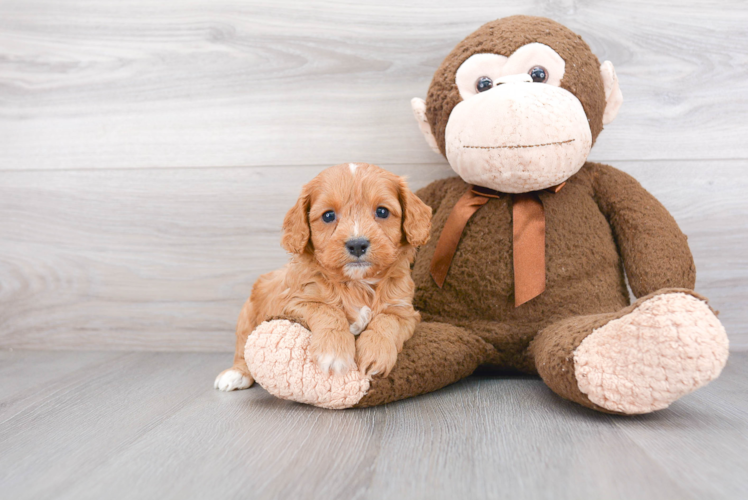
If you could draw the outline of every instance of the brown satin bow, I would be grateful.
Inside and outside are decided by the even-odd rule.
[[[535,191],[530,193],[512,194],[513,220],[513,259],[515,290],[515,308],[541,294],[545,289],[545,218],[543,204]],[[431,275],[440,289],[444,283],[462,233],[470,217],[491,198],[499,198],[502,194],[491,189],[471,185],[468,190],[458,201],[452,210],[441,233],[431,264]],[[546,190],[556,194],[566,183],[562,183]]]

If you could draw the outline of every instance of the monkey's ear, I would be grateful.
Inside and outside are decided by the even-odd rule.
[[[308,213],[309,211],[310,199],[306,185],[302,190],[302,194],[294,205],[286,214],[283,224],[283,233],[281,241],[282,247],[292,254],[302,254],[306,249],[309,243],[310,237],[310,231]]]
[[[430,236],[432,209],[410,190],[404,178],[400,178],[400,201],[403,213],[402,224],[404,236],[409,244],[415,247],[419,247],[427,242]]]
[[[610,61],[606,61],[601,64],[600,70],[604,86],[606,105],[602,120],[604,126],[610,123],[615,119],[622,104],[623,100],[616,73],[612,63]]]
[[[417,121],[420,129],[427,143],[435,153],[442,155],[431,130],[426,114],[426,105],[424,100],[419,98],[413,98],[411,101],[412,110]]]

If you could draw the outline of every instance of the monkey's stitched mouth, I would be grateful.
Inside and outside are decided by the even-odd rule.
[[[512,149],[527,148],[544,147],[548,146],[557,145],[567,144],[575,141],[575,139],[569,139],[569,140],[546,143],[541,144],[527,145],[513,145],[491,146],[462,146],[463,148],[470,149],[484,149],[488,150],[497,149]]]

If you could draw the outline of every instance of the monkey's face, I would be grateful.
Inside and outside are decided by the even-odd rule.
[[[493,54],[479,53],[468,58],[456,71],[456,84],[462,99],[453,109],[445,130],[446,156],[452,167],[466,182],[510,193],[519,193],[543,189],[561,183],[579,170],[586,160],[592,144],[591,132],[582,104],[573,94],[559,87],[563,75],[565,63],[555,51],[546,45],[532,43],[522,47],[509,57]]]
[[[430,144],[444,154],[452,167],[466,182],[503,192],[520,193],[544,189],[565,181],[582,167],[603,124],[611,121],[621,100],[612,66],[608,61],[601,66],[585,44],[574,35],[577,50],[587,52],[568,63],[569,43],[558,43],[567,51],[565,59],[548,43],[531,42],[518,46],[514,39],[500,46],[496,52],[487,51],[499,31],[504,37],[508,30],[503,19],[503,30],[480,30],[469,37],[450,55],[435,76],[429,94],[428,108],[420,99],[413,99],[414,111]],[[541,26],[539,38],[551,44],[554,40],[546,26]],[[553,23],[563,41],[570,31],[548,20],[541,21]],[[609,112],[605,105],[608,94],[616,101]],[[525,29],[520,40],[531,39]],[[521,18],[531,21],[541,18]]]

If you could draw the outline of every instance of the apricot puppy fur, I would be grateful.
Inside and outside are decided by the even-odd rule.
[[[286,317],[304,321],[311,331],[310,352],[322,371],[344,374],[356,364],[361,371],[369,375],[387,375],[394,366],[405,341],[411,337],[420,317],[411,304],[415,290],[410,267],[418,247],[427,241],[430,233],[431,209],[409,190],[404,179],[373,165],[349,163],[328,168],[303,187],[300,197],[285,217],[281,244],[293,257],[284,268],[262,275],[254,285],[249,299],[243,307],[237,325],[234,365],[216,378],[215,387],[225,391],[248,388],[255,382],[244,361],[244,351],[247,338],[260,323],[271,318]]]

